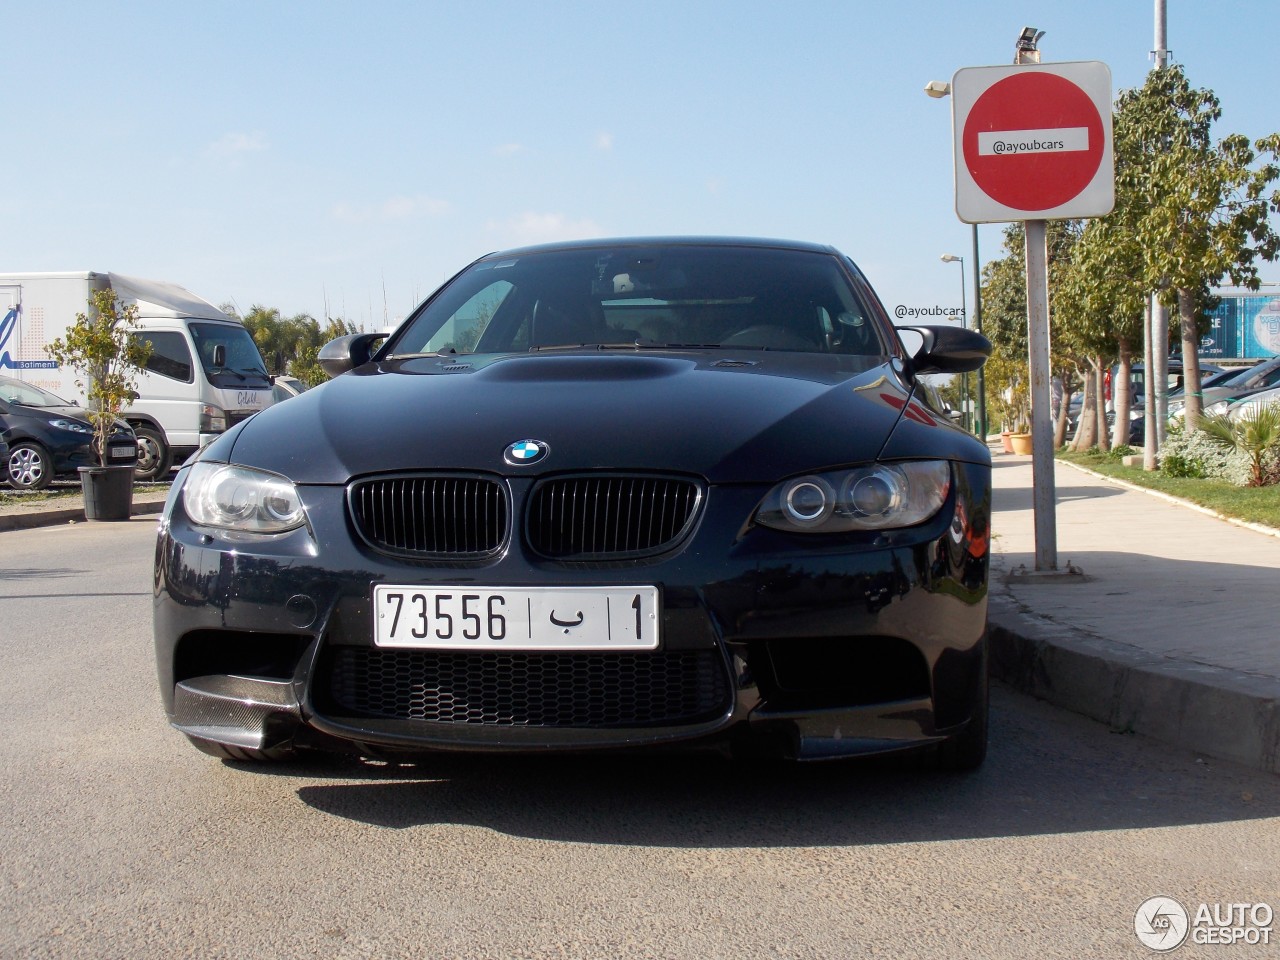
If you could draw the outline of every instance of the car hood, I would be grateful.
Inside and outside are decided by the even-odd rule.
[[[10,404],[10,416],[24,416],[48,422],[53,420],[62,419],[74,420],[90,426],[93,425],[89,411],[82,407],[75,405],[33,406],[18,403]],[[132,431],[126,421],[117,418],[114,422],[113,432]]]
[[[37,419],[48,421],[59,419],[68,419],[91,424],[89,413],[86,409],[73,405],[33,406],[14,402],[11,406],[12,414],[31,417]]]
[[[206,456],[278,472],[300,483],[344,483],[352,477],[382,472],[446,469],[537,475],[595,469],[649,470],[695,474],[714,482],[762,482],[809,470],[873,461],[889,446],[911,451],[911,455],[985,459],[986,448],[913,399],[897,363],[870,358],[760,352],[632,354],[578,351],[507,356],[423,357],[367,365],[260,413],[206,452]],[[509,444],[530,439],[547,443],[551,452],[536,465],[512,467],[503,462]]]

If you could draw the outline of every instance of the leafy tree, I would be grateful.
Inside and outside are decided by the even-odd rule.
[[[120,412],[133,400],[137,379],[151,352],[151,342],[129,335],[137,325],[138,309],[135,304],[124,305],[110,288],[94,292],[88,302],[89,313],[78,313],[64,337],[56,338],[45,349],[51,358],[72,368],[88,381],[77,380],[77,385],[86,390],[90,419],[95,428],[94,451],[101,465],[107,466],[107,439]]]
[[[1200,308],[1211,289],[1227,276],[1237,286],[1258,289],[1257,260],[1275,260],[1280,253],[1280,238],[1270,224],[1269,215],[1280,210],[1280,191],[1271,187],[1280,176],[1280,133],[1253,142],[1235,133],[1213,144],[1210,128],[1221,117],[1220,103],[1212,91],[1192,88],[1180,66],[1151,72],[1142,88],[1122,93],[1118,100],[1114,128],[1118,196],[1141,249],[1141,277],[1147,288],[1158,291],[1161,301],[1178,309],[1188,416],[1193,421],[1202,411],[1198,357]]]
[[[1113,357],[1119,360],[1119,370],[1113,384],[1113,405],[1115,425],[1110,445],[1120,446],[1128,443],[1128,428],[1133,399],[1130,394],[1130,377],[1134,352],[1141,349],[1143,338],[1142,327],[1148,292],[1141,279],[1141,253],[1129,220],[1129,210],[1118,201],[1117,208],[1110,216],[1088,221],[1073,251],[1064,291],[1071,323],[1079,326],[1079,338],[1094,355],[1103,357],[1106,364]],[[1104,439],[1104,429],[1098,429],[1098,439]]]
[[[1022,223],[1014,223],[1004,230],[1004,257],[988,262],[983,272],[983,332],[993,342],[993,354],[984,369],[993,416],[1009,427],[1022,428],[1027,425],[1030,410],[1027,325],[1025,235]],[[1051,221],[1048,226],[1046,242],[1048,251],[1051,325],[1057,323],[1056,297],[1064,278],[1079,231],[1079,221]],[[1075,363],[1062,361],[1064,354],[1059,348],[1059,337],[1055,334],[1053,341],[1055,353],[1051,358],[1053,373],[1063,379],[1067,389],[1061,405],[1065,409],[1076,375]]]

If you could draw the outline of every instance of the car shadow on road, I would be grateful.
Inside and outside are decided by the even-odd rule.
[[[694,848],[846,846],[1065,833],[1247,820],[1280,815],[1278,780],[1226,764],[1204,763],[1190,754],[1137,737],[1107,733],[1102,726],[999,688],[993,696],[992,750],[985,766],[974,774],[950,775],[934,772],[918,757],[806,765],[732,761],[716,757],[519,757],[446,755],[414,765],[372,765],[347,761],[315,761],[272,770],[270,774],[314,781],[295,789],[298,799],[314,810],[377,828],[408,829],[429,825],[464,824],[514,836],[561,842]]]

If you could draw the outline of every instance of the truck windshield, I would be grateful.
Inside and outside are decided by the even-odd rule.
[[[210,383],[217,387],[238,387],[248,385],[263,388],[269,385],[269,378],[257,346],[246,329],[238,324],[192,322],[190,329],[201,364]]]

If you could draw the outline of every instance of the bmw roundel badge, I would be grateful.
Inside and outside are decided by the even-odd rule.
[[[545,458],[549,452],[549,447],[545,442],[534,440],[523,440],[511,444],[505,451],[505,459],[508,464],[517,466],[530,465],[538,462]]]

